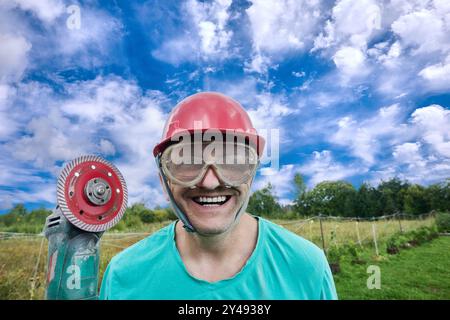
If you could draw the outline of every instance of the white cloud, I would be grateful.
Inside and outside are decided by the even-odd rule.
[[[376,115],[360,122],[353,119],[350,116],[341,118],[338,122],[338,128],[335,134],[331,136],[330,141],[336,144],[349,147],[353,155],[365,161],[365,163],[370,165],[375,163],[376,156],[381,150],[381,146],[386,143],[389,143],[391,139],[396,139],[403,136],[407,138],[405,125],[401,124],[402,118],[401,109],[397,103],[390,106],[381,108]]]
[[[256,128],[267,129],[277,128],[281,129],[280,124],[283,118],[296,112],[293,108],[291,108],[287,105],[283,96],[279,95],[275,95],[268,93],[262,93],[256,95],[255,100],[257,101],[255,106],[248,110],[248,113],[251,119],[253,124]]]
[[[32,12],[35,15],[41,20],[45,22],[51,22],[63,13],[65,8],[64,6],[64,2],[60,0],[41,0],[37,1],[31,0],[12,0],[12,4],[15,4],[23,10]]]
[[[362,167],[358,167],[354,165],[347,167],[335,161],[333,158],[331,151],[327,150],[322,151],[314,151],[310,160],[306,163],[300,166],[299,166],[298,170],[300,173],[309,177],[308,183],[309,187],[314,187],[318,183],[322,181],[329,180],[333,181],[343,179],[358,174],[362,174],[368,170]]]
[[[100,142],[99,149],[102,154],[107,155],[115,155],[116,151],[114,146],[110,141],[105,139],[101,139]]]
[[[79,66],[89,68],[103,65],[110,52],[113,45],[119,43],[122,38],[122,26],[121,21],[104,11],[87,4],[80,7],[80,15],[81,21],[79,30],[67,28],[66,21],[70,16],[63,1],[51,0],[36,1],[28,0],[15,0],[11,2],[4,1],[0,3],[0,40],[2,47],[0,54],[0,82],[5,74],[10,77],[9,81],[18,81],[25,70],[33,70],[37,65],[41,66],[46,65],[55,68],[73,68]],[[23,18],[29,13],[37,17],[37,21]]]
[[[403,118],[400,107],[396,104],[388,107],[381,108],[377,114],[372,117],[359,122],[349,117],[341,118],[338,122],[338,130],[331,138],[331,142],[347,147],[354,156],[363,160],[366,165],[370,166],[373,171],[371,174],[373,183],[396,176],[418,183],[424,183],[435,182],[450,174],[450,126],[450,111],[438,105],[433,105],[416,109],[406,123]],[[384,154],[387,150],[391,151],[393,157],[381,160],[378,156]]]
[[[287,165],[283,165],[279,170],[275,170],[271,168],[260,168],[261,175],[257,178],[252,187],[255,190],[259,190],[267,186],[269,182],[274,188],[274,194],[279,198],[279,202],[285,205],[293,201],[291,201],[292,194],[295,190],[294,177],[298,170],[298,165],[289,164]]]
[[[6,149],[10,151],[12,156],[16,159],[25,162],[31,161],[38,167],[43,168],[47,168],[52,165],[57,160],[68,160],[76,157],[88,152],[90,146],[88,142],[76,135],[76,130],[70,130],[71,126],[69,120],[63,118],[57,113],[53,112],[46,117],[33,119],[27,125],[27,134],[12,143],[8,143]]]
[[[421,144],[420,142],[410,143],[412,142],[407,142],[400,145],[394,146],[393,156],[395,160],[399,163],[404,163],[409,164],[413,166],[419,166],[424,167],[425,163],[420,151]]]
[[[313,52],[320,49],[324,50],[325,55],[330,55],[333,61],[340,72],[339,75],[344,85],[354,78],[361,78],[367,76],[370,70],[366,61],[366,52],[368,43],[377,33],[381,28],[381,9],[375,0],[339,0],[332,9],[332,14],[330,19],[326,21],[323,30],[314,40],[314,46],[311,51]]]
[[[186,7],[191,15],[193,22],[196,26],[200,37],[201,48],[205,55],[215,55],[219,53],[224,53],[228,47],[229,42],[233,32],[225,28],[229,18],[228,10],[232,2],[231,0],[217,0],[210,3],[204,2],[200,2],[196,0],[190,0],[186,3]]]
[[[448,55],[445,62],[441,63],[434,64],[430,66],[426,67],[419,72],[419,76],[425,79],[428,83],[428,85],[435,89],[450,89],[450,55]]]
[[[391,69],[398,67],[401,61],[399,58],[402,53],[402,47],[398,41],[397,41],[389,45],[389,42],[382,42],[378,43],[371,48],[367,50],[367,55],[375,60],[379,63],[384,67]]]
[[[55,54],[54,49],[61,57],[59,63],[72,66],[74,65],[88,68],[103,65],[106,59],[110,58],[111,50],[115,44],[120,43],[124,33],[121,21],[117,18],[104,11],[88,7],[80,7],[80,12],[81,20],[79,29],[70,29],[65,26],[54,28],[56,34],[47,36],[47,39],[51,39],[50,48],[43,48],[42,52],[39,56],[43,58],[51,56]]]
[[[344,75],[349,76],[362,76],[368,73],[365,64],[365,55],[360,49],[352,47],[342,47],[334,54],[333,59],[334,63],[336,64],[337,68],[341,70]]]
[[[188,61],[196,61],[199,57],[199,51],[197,50],[196,43],[188,35],[183,36],[172,39],[167,40],[162,43],[160,47],[152,51],[152,56],[157,59],[176,65]]]
[[[0,210],[10,209],[14,204],[21,203],[36,203],[44,201],[54,203],[56,196],[56,186],[55,182],[40,176],[39,175],[39,170],[33,168],[30,164],[20,165],[17,160],[0,156],[0,185],[5,188],[0,193]]]
[[[18,125],[10,116],[8,111],[9,103],[9,98],[15,93],[12,87],[6,84],[0,84],[0,138],[0,142],[5,141],[16,131]]]
[[[250,19],[253,37],[253,44],[256,49],[271,53],[275,53],[290,50],[301,50],[312,41],[314,33],[320,20],[321,6],[319,1],[287,0],[274,1],[266,0],[253,0],[252,5],[246,11]]]
[[[245,71],[250,73],[255,72],[261,74],[266,74],[268,71],[270,67],[272,62],[271,62],[270,58],[261,53],[258,49],[256,52],[254,52],[252,57],[250,61],[246,62],[245,65],[244,69]]]
[[[197,61],[222,60],[228,58],[231,54],[229,46],[233,33],[227,26],[230,16],[228,11],[233,0],[215,0],[210,2],[206,2],[195,0],[187,0],[183,5],[183,11],[188,12],[184,19],[185,29],[181,32],[164,41],[159,48],[155,49],[151,54],[157,59],[171,63],[175,65],[188,61]]]
[[[338,0],[330,12],[331,16],[323,26],[320,34],[315,38],[312,52],[319,50],[322,56],[330,59],[336,64],[337,72],[332,75],[341,86],[347,86],[364,81],[369,81],[377,86],[380,93],[387,97],[395,97],[405,92],[415,94],[419,92],[448,89],[447,66],[448,62],[443,62],[450,52],[450,38],[446,35],[450,34],[450,12],[448,1],[442,0],[407,1],[401,0],[382,1],[378,0]],[[378,38],[382,39],[378,42],[374,42]],[[416,77],[419,72],[422,77]]]
[[[391,161],[384,162],[379,169],[373,171],[369,176],[371,177],[370,182],[375,185],[379,184],[383,180],[387,180],[393,177],[397,177],[403,180],[407,180],[413,183],[426,184],[435,183],[441,181],[450,175],[450,159],[436,158],[434,155],[424,156],[424,152],[419,150],[415,151],[412,145],[408,146],[408,147],[401,145],[394,148],[394,150],[401,150],[399,154]],[[408,153],[413,157],[411,158],[402,157]],[[411,144],[418,144],[417,142]]]
[[[317,28],[321,20],[321,1],[285,0],[274,1],[266,0],[254,0],[251,5],[246,11],[250,21],[253,51],[252,56],[245,69],[247,72],[266,73],[270,65],[275,61],[280,60],[281,56],[285,53],[301,51],[307,49],[312,43]]]
[[[450,41],[448,38],[448,33],[450,29],[447,30],[441,16],[440,17],[437,11],[422,9],[399,17],[392,25],[393,32],[398,35],[405,46],[410,46],[414,48],[416,53],[439,51],[446,50],[449,48]]]
[[[394,97],[404,92],[412,94],[423,93],[429,91],[438,91],[448,88],[447,71],[448,57],[450,50],[450,38],[446,35],[450,34],[450,9],[446,0],[424,1],[406,1],[396,0],[385,4],[383,14],[385,32],[391,32],[394,37],[389,51],[385,49],[378,50],[375,46],[367,51],[377,64],[379,89],[384,96],[390,96]]]
[[[297,72],[293,71],[292,74],[293,76],[297,78],[301,78],[305,76],[307,74],[303,71],[299,71]]]
[[[450,158],[450,111],[438,105],[431,105],[426,107],[420,108],[413,112],[411,121],[417,128],[423,141],[430,145],[438,154],[447,158]]]
[[[381,9],[375,0],[341,0],[336,3],[332,10],[332,15],[331,19],[327,21],[324,27],[324,31],[314,40],[314,46],[313,51],[330,47],[344,45],[351,46],[356,48],[365,49],[370,39],[375,35],[377,30],[381,29]]]
[[[27,67],[28,61],[27,53],[32,47],[31,43],[21,36],[15,36],[8,34],[2,34],[0,29],[0,41],[1,45],[0,56],[0,82],[17,81],[22,77],[23,73]]]

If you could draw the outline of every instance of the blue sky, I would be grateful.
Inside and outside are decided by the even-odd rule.
[[[220,91],[240,101],[247,110],[257,128],[280,130],[279,169],[270,168],[270,164],[258,171],[254,189],[260,188],[270,181],[281,201],[288,204],[292,199],[293,175],[298,172],[304,175],[310,188],[321,181],[344,179],[357,186],[364,181],[374,184],[395,176],[422,184],[438,182],[450,176],[450,4],[448,0],[341,0],[331,1],[277,0],[254,0],[114,1],[13,0],[0,3],[0,212],[5,212],[17,203],[25,203],[30,208],[55,205],[56,179],[64,163],[82,154],[99,154],[115,163],[124,175],[128,185],[131,203],[139,201],[151,206],[165,205],[151,151],[160,138],[165,119],[173,106],[183,98],[198,91]]]

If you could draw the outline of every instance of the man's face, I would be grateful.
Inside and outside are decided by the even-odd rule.
[[[224,184],[220,181],[213,169],[210,167],[206,173],[202,181],[198,183],[195,189],[186,188],[175,184],[170,185],[175,200],[180,208],[187,216],[190,222],[199,234],[208,235],[212,235],[224,233],[230,229],[235,221],[235,216],[250,191],[251,181],[238,187],[226,188]],[[222,200],[219,204],[209,204],[205,201],[218,201]],[[223,200],[226,201],[222,204]]]
[[[174,183],[169,180],[169,185],[174,198],[177,204],[186,215],[190,222],[199,234],[206,235],[215,235],[224,233],[231,229],[235,222],[235,217],[238,211],[247,197],[251,187],[252,179],[238,186],[230,187],[226,187],[226,185],[220,178],[216,171],[215,167],[209,166],[206,172],[200,181],[195,186],[195,188],[187,187]]]

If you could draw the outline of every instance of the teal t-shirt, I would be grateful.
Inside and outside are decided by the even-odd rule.
[[[126,249],[113,258],[106,269],[101,286],[100,299],[186,299],[190,300],[225,299],[317,299],[338,299],[332,275],[324,253],[319,247],[280,226],[262,218],[258,218],[258,239],[254,251],[242,269],[233,277],[215,282],[209,282],[192,276],[187,270],[182,260],[175,243],[175,222],[174,222]]]

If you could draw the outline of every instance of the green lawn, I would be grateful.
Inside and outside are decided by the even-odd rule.
[[[450,299],[450,237],[441,237],[418,247],[402,250],[398,255],[388,255],[383,251],[383,255],[379,260],[369,256],[367,251],[365,257],[366,263],[360,265],[351,263],[347,259],[341,262],[342,271],[334,276],[339,299]],[[366,283],[370,275],[366,272],[368,265],[376,265],[380,267],[381,273],[381,289],[368,289]]]

